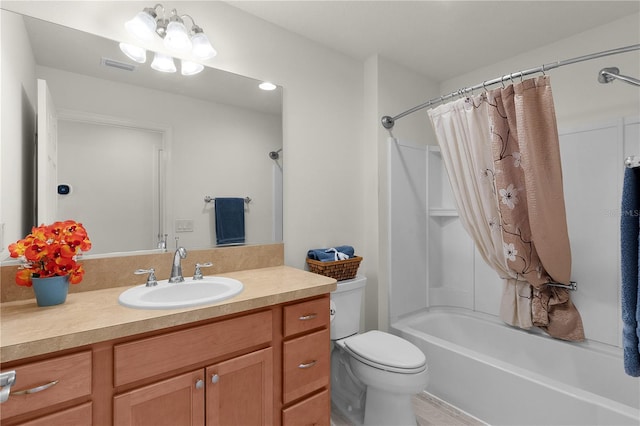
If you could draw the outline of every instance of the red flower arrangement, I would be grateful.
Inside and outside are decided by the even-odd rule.
[[[78,284],[83,280],[84,269],[77,261],[77,255],[82,251],[87,251],[91,249],[91,242],[83,225],[71,220],[61,222],[56,222],[50,225],[42,225],[38,227],[33,227],[31,233],[23,239],[9,245],[8,249],[12,258],[20,258],[24,263],[16,274],[16,283],[21,286],[32,287],[32,277],[42,278],[68,275],[70,284]]]

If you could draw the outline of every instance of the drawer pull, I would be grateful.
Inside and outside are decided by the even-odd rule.
[[[11,386],[15,384],[16,374],[15,370],[5,372],[0,374],[0,403],[6,402],[9,397],[11,389]]]
[[[195,384],[195,388],[198,389],[202,389],[204,386],[204,381],[202,379],[198,379]]]
[[[317,364],[317,360],[314,360],[308,363],[305,363],[299,364],[298,368],[303,369],[307,369],[312,367]]]
[[[213,374],[211,378],[211,382],[214,384],[218,383],[219,381],[219,375],[217,374]]]
[[[20,395],[31,394],[43,391],[50,388],[55,385],[59,382],[59,380],[55,380],[46,384],[36,387],[29,389],[12,392],[11,393],[11,394],[16,395]]]
[[[315,319],[317,316],[317,314],[315,313],[311,313],[299,317],[299,320],[303,321]]]

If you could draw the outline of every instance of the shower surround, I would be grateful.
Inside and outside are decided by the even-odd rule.
[[[625,156],[640,151],[640,119],[617,119],[559,131],[568,226],[573,259],[571,279],[577,282],[577,290],[571,295],[583,318],[586,342],[573,343],[552,339],[535,329],[527,331],[509,327],[499,320],[501,281],[475,251],[473,243],[460,224],[438,147],[411,144],[390,139],[388,143],[389,231],[389,304],[391,331],[413,342],[425,352],[433,376],[427,391],[492,424],[637,424],[640,418],[640,381],[624,374],[621,344],[619,229],[621,188]],[[527,417],[510,408],[524,405],[530,408]],[[495,383],[496,393],[485,391],[488,383]]]

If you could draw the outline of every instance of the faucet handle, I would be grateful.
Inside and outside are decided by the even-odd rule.
[[[150,287],[158,285],[157,280],[157,279],[155,275],[155,270],[154,268],[150,268],[148,269],[138,269],[134,271],[134,274],[144,274],[148,273],[149,274],[147,278],[146,285],[146,287]]]
[[[202,266],[203,267],[210,267],[214,264],[212,262],[208,262],[201,264],[196,262],[194,275],[192,280],[199,280],[203,279],[203,275],[201,271]]]

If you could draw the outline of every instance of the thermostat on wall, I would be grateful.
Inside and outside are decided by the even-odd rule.
[[[60,195],[67,195],[71,193],[71,186],[66,184],[59,184],[57,187],[57,193]]]

